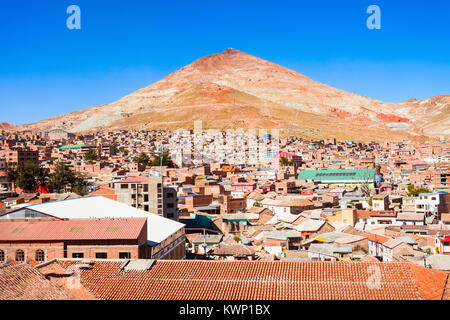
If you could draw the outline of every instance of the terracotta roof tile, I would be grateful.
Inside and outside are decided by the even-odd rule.
[[[47,240],[96,240],[119,239],[137,239],[145,225],[147,220],[146,218],[129,218],[125,219],[84,219],[62,220],[50,220],[28,221],[0,220],[0,241]]]
[[[411,271],[415,279],[422,299],[427,300],[439,300],[443,298],[444,293],[448,279],[448,275],[446,272],[437,270],[432,270],[421,267],[411,263]]]
[[[28,264],[2,264],[0,267],[0,300],[72,300],[74,297],[48,280],[34,267]]]
[[[378,300],[433,299],[442,297],[446,283],[446,273],[415,266],[406,262],[385,263],[369,262],[257,261],[209,261],[189,260],[171,261],[167,260],[157,261],[150,270],[138,271],[125,271],[120,269],[124,262],[114,261],[102,261],[96,260],[91,270],[81,270],[81,282],[99,299],[178,300],[214,300],[221,299],[228,300],[313,299],[350,300],[373,299]],[[72,261],[56,261],[63,269],[78,262]]]

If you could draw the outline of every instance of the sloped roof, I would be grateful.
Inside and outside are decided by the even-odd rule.
[[[243,244],[237,243],[220,243],[213,248],[212,254],[215,255],[221,255],[239,257],[253,256],[255,253],[255,249],[252,247]]]
[[[34,267],[28,264],[0,264],[0,300],[71,300],[75,298],[67,292],[48,280]]]
[[[317,231],[327,222],[324,220],[315,220],[309,219],[298,225],[294,228],[298,231],[305,232],[312,232]]]
[[[237,261],[159,260],[148,270],[128,272],[120,269],[124,262],[116,261],[96,260],[92,268],[81,272],[81,281],[97,298],[104,299],[173,300],[315,300],[323,299],[336,300],[405,300],[440,299],[444,296],[448,273],[420,267],[407,262],[395,262],[389,263],[367,262],[271,261]],[[58,261],[54,261],[67,269],[77,261]]]
[[[336,253],[351,253],[352,251],[352,246],[348,244],[339,245],[327,243],[313,243],[309,246],[308,251],[314,253],[319,253],[327,255],[333,255]]]
[[[297,207],[312,206],[313,204],[313,202],[312,201],[308,199],[294,198],[280,198],[276,200],[281,200],[281,202],[277,205],[280,206],[293,207]]]
[[[88,219],[58,220],[48,219],[41,221],[18,221],[0,220],[0,241],[46,241],[81,240],[101,240],[124,239],[137,239],[145,225],[147,218],[129,218],[127,219]]]
[[[223,235],[212,235],[206,234],[208,235],[198,234],[200,235],[196,235],[195,238],[192,239],[192,243],[199,243],[216,244],[221,242],[223,237]]]
[[[28,206],[24,208],[30,209],[54,217],[65,219],[115,218],[147,218],[147,234],[148,240],[155,243],[159,243],[185,226],[184,224],[127,205],[101,196],[94,196],[67,200],[50,202],[42,204]]]
[[[330,242],[328,243],[334,242],[340,244],[347,244],[359,241],[366,239],[366,238],[367,237],[350,234],[339,232],[329,232],[327,233],[323,233],[307,240],[302,243],[304,245],[311,243],[321,238],[321,242]]]
[[[360,210],[356,210],[356,214],[358,219],[366,219],[372,217],[381,217],[392,218],[397,216],[397,213],[394,211],[370,211]]]
[[[150,178],[141,176],[138,176],[134,177],[130,177],[126,179],[122,180],[116,183],[149,183],[149,179]]]
[[[424,213],[398,213],[396,220],[415,221],[424,221],[425,215]]]
[[[375,242],[383,244],[391,239],[393,239],[392,238],[377,234],[374,233],[364,232],[360,235],[365,237],[369,240],[373,242]]]

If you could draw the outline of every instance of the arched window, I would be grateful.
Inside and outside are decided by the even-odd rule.
[[[39,249],[37,250],[36,251],[35,256],[35,260],[38,262],[44,262],[45,260],[45,254],[43,250]]]
[[[5,260],[5,252],[2,250],[0,250],[0,262],[4,262]]]
[[[20,249],[16,251],[15,261],[20,262],[24,262],[25,258],[25,255],[23,250]]]

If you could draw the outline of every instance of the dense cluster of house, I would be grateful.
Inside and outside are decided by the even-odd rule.
[[[334,261],[338,273],[347,263],[351,266],[396,263],[404,268],[436,269],[448,278],[450,267],[450,144],[442,142],[410,143],[359,143],[329,139],[316,141],[293,137],[277,137],[276,148],[265,150],[257,163],[249,163],[236,156],[232,161],[218,157],[208,145],[217,140],[217,135],[204,134],[202,142],[181,150],[175,139],[176,133],[165,131],[120,131],[78,136],[59,129],[49,132],[2,132],[0,136],[0,265],[0,272],[11,272],[11,267],[26,264],[38,271],[65,273],[70,264],[82,261],[86,272],[109,268],[120,276],[127,267],[159,279],[162,273],[185,267],[174,278],[196,266],[208,270],[203,264],[217,263],[217,270],[231,271],[226,262],[247,270],[253,262],[263,275],[273,263],[293,263],[292,268],[302,268],[302,263],[319,266],[324,261]],[[63,161],[75,171],[89,177],[90,193],[83,198],[70,192],[60,194],[54,193],[49,185],[27,194],[8,180],[7,166],[30,162],[39,164],[51,173],[59,161]],[[171,152],[177,167],[153,166],[133,161],[139,154],[146,153],[151,161],[163,149]],[[174,292],[172,296],[153,290],[154,298],[200,298],[194,292],[191,296]],[[98,284],[87,285],[89,298],[103,298],[101,289],[93,296]],[[275,139],[268,134],[254,138],[266,146]],[[86,160],[84,156],[92,148],[98,155],[96,160]],[[238,152],[251,153],[252,145],[245,142]],[[194,260],[191,264],[174,261],[174,265],[156,260]],[[440,298],[446,296],[444,283]],[[240,277],[229,275],[238,284]],[[157,284],[149,277],[148,286]],[[209,271],[196,276],[207,277]],[[275,267],[274,273],[284,273]],[[215,273],[213,277],[227,276]],[[77,298],[78,293],[68,293]],[[251,295],[245,298],[260,298]]]

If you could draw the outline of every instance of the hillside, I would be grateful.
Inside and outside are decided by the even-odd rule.
[[[36,130],[48,130],[60,128],[74,132],[120,129],[163,129],[192,128],[195,120],[202,120],[204,128],[226,129],[239,127],[288,129],[293,132],[300,132],[306,136],[323,137],[343,137],[354,140],[417,139],[421,136],[422,131],[433,136],[437,125],[445,125],[445,120],[442,124],[436,119],[426,119],[416,120],[411,102],[405,102],[401,106],[376,100],[340,90],[315,81],[299,73],[234,49],[228,49],[221,53],[204,57],[149,86],[130,94],[111,104],[86,109],[21,127]],[[428,129],[429,121],[434,121],[435,125]]]

